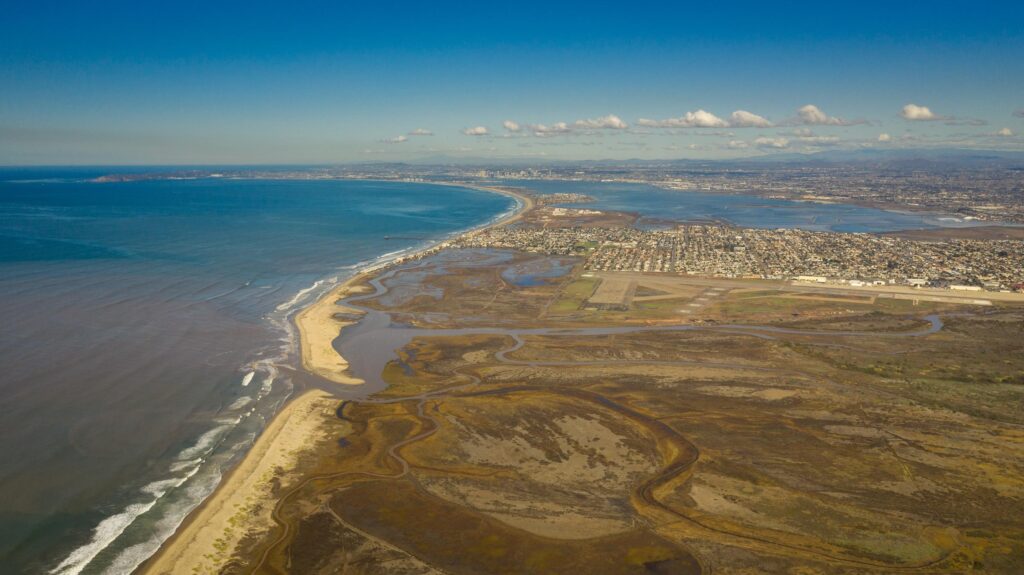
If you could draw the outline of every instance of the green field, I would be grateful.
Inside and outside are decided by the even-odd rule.
[[[579,310],[587,299],[592,295],[600,280],[596,278],[578,278],[567,285],[559,296],[558,300],[553,303],[549,309],[549,313],[568,313]]]

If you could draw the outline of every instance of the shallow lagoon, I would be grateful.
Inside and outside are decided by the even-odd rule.
[[[649,220],[694,221],[722,221],[743,227],[758,228],[796,228],[814,231],[856,232],[883,232],[901,230],[980,225],[978,222],[964,221],[958,218],[933,214],[906,213],[842,204],[832,204],[764,198],[752,195],[668,190],[651,185],[634,183],[536,180],[507,180],[503,184],[520,187],[541,194],[564,193],[578,193],[593,197],[597,201],[581,204],[566,204],[575,207],[636,213]]]

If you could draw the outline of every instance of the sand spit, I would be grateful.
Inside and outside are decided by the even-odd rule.
[[[346,385],[358,385],[366,382],[348,373],[349,362],[334,348],[333,343],[339,336],[343,328],[357,322],[338,319],[337,314],[351,315],[359,311],[337,303],[347,296],[362,292],[365,288],[360,285],[367,276],[377,273],[388,263],[364,270],[331,290],[314,303],[296,315],[294,321],[299,333],[301,362],[304,369],[334,383]],[[473,186],[464,187],[510,196],[517,200],[517,209],[506,216],[487,225],[465,232],[464,236],[471,236],[490,228],[503,226],[518,220],[535,205],[532,198],[502,189]],[[403,255],[404,260],[438,249],[436,245]]]
[[[290,402],[272,421],[240,464],[223,480],[215,493],[191,515],[155,557],[144,565],[139,572],[148,575],[186,573],[216,573],[231,557],[244,537],[265,533],[275,526],[271,514],[275,504],[275,484],[286,487],[298,479],[294,471],[302,455],[315,449],[328,436],[323,426],[332,419],[336,401],[330,394],[322,391],[308,391]]]
[[[351,325],[356,322],[340,320],[334,316],[340,313],[358,313],[358,311],[338,304],[340,300],[358,291],[356,285],[366,274],[358,274],[330,291],[313,304],[297,314],[294,321],[299,333],[301,362],[304,369],[332,382],[347,385],[358,385],[364,383],[361,379],[353,377],[347,373],[349,363],[333,346],[333,342],[345,326]]]

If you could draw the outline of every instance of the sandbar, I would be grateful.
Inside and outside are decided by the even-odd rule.
[[[348,373],[349,362],[334,348],[333,343],[340,335],[343,328],[357,322],[338,319],[336,314],[351,314],[359,311],[337,303],[342,299],[359,292],[362,280],[369,275],[380,271],[385,265],[367,269],[338,285],[295,316],[294,321],[299,333],[301,362],[304,369],[334,383],[345,385],[359,385],[366,382]],[[535,205],[532,198],[504,189],[468,185],[464,187],[510,196],[517,200],[517,209],[502,218],[487,225],[465,232],[463,236],[471,236],[491,228],[503,226],[518,220]],[[404,260],[442,247],[443,244],[429,246],[405,256]]]

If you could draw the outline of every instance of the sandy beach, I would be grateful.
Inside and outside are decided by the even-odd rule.
[[[294,321],[299,333],[301,361],[304,369],[334,383],[346,385],[358,385],[365,382],[348,374],[348,361],[337,352],[333,345],[334,340],[338,338],[343,328],[356,322],[338,319],[335,315],[358,313],[358,311],[337,303],[348,296],[360,292],[362,282],[367,276],[378,272],[389,264],[385,264],[361,272],[334,288],[296,315]],[[533,208],[534,202],[530,197],[500,189],[475,186],[465,186],[478,190],[510,196],[518,201],[518,208],[506,217],[466,232],[462,235],[473,235],[490,228],[507,225],[521,218],[523,214]],[[437,246],[430,246],[407,255],[404,260],[437,248]]]
[[[238,466],[225,476],[215,492],[187,518],[171,538],[165,542],[157,553],[140,567],[136,572],[151,575],[175,573],[215,573],[231,559],[240,542],[246,537],[263,534],[275,526],[270,516],[277,498],[273,495],[298,479],[295,468],[302,455],[313,451],[326,436],[325,426],[334,419],[335,398],[325,391],[309,390],[294,398],[276,415]],[[367,276],[378,273],[393,262],[389,262],[362,271],[332,289],[293,318],[299,333],[299,350],[303,368],[329,381],[344,385],[358,385],[364,382],[348,373],[348,361],[335,350],[333,343],[343,328],[357,322],[334,317],[355,311],[337,303],[356,291]],[[471,188],[512,197],[517,201],[516,209],[504,217],[468,231],[464,235],[512,223],[535,206],[532,198],[507,190],[466,185]],[[404,256],[404,260],[437,249],[439,245],[432,245]]]
[[[334,316],[340,313],[358,313],[358,311],[336,303],[342,299],[356,292],[358,283],[364,277],[365,272],[349,279],[331,290],[314,303],[297,314],[294,321],[299,333],[300,356],[303,368],[331,382],[346,385],[358,385],[365,382],[348,374],[348,361],[334,349],[333,342],[345,326],[351,325],[356,322],[340,320]]]
[[[315,450],[320,442],[329,438],[324,428],[334,417],[335,399],[324,391],[308,391],[291,401],[271,422],[239,465],[223,479],[219,487],[186,521],[164,545],[160,552],[142,566],[140,572],[148,574],[201,573],[215,573],[228,561],[243,538],[264,533],[275,525],[270,516],[277,498],[273,495],[277,489],[285,488],[300,479],[294,471],[297,463],[304,454]]]

